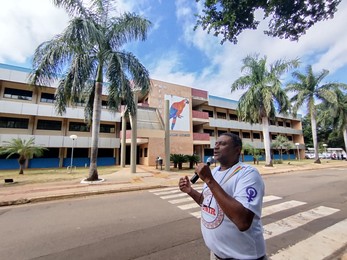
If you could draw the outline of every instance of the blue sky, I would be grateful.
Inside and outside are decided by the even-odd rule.
[[[228,42],[221,46],[220,39],[208,34],[200,28],[194,32],[195,19],[194,15],[201,10],[201,6],[193,0],[124,0],[116,2],[118,12],[129,11],[140,14],[151,21],[153,25],[149,32],[146,42],[136,42],[123,47],[127,50],[134,53],[149,71],[151,78],[196,88],[207,90],[212,95],[238,100],[241,92],[230,93],[230,86],[241,74],[242,59],[249,54],[259,53],[261,57],[266,55],[270,63],[278,59],[286,59],[301,58],[303,68],[311,64],[315,72],[319,72],[323,69],[328,69],[330,73],[325,82],[330,81],[336,81],[347,83],[347,34],[345,18],[347,14],[347,1],[341,1],[334,19],[318,23],[296,42],[269,37],[262,33],[268,23],[262,22],[257,30],[249,30],[241,33],[237,46]],[[66,26],[68,18],[63,9],[56,9],[50,0],[2,0],[0,12],[0,63],[15,65],[30,68],[32,55],[36,47],[42,42],[61,32]],[[283,82],[287,81],[290,77],[283,77]]]

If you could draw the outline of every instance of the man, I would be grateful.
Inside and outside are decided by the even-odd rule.
[[[181,191],[186,193],[194,199],[201,207],[201,228],[204,240],[211,253],[211,259],[266,259],[265,246],[261,217],[262,202],[264,194],[264,184],[260,175],[256,169],[249,165],[239,162],[242,145],[241,139],[236,135],[229,133],[224,133],[216,140],[214,151],[214,158],[220,163],[220,167],[216,167],[211,171],[208,166],[204,164],[199,164],[196,168],[196,172],[205,183],[201,193],[192,188],[187,176],[179,179],[179,187]]]

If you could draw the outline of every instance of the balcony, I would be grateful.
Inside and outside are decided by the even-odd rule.
[[[197,111],[198,110],[193,110],[192,113],[192,117],[193,125],[197,125],[207,123],[209,123],[209,117],[207,112]]]
[[[209,146],[210,142],[210,135],[207,133],[193,133],[193,144],[208,144]]]

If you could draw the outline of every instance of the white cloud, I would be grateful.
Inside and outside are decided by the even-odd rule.
[[[50,1],[34,0],[29,1],[25,0],[7,0],[1,1],[0,18],[0,43],[0,62],[6,62],[6,60],[11,60],[18,63],[23,63],[31,56],[38,45],[44,41],[51,39],[53,35],[60,33],[67,23],[68,18],[64,11],[54,7]]]

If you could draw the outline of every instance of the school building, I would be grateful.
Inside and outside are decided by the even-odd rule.
[[[152,86],[149,92],[142,96],[138,95],[138,103],[136,139],[136,158],[137,164],[151,166],[155,165],[157,157],[165,158],[165,104],[169,101],[169,132],[170,154],[196,154],[204,161],[213,154],[214,143],[220,134],[226,132],[231,132],[240,136],[244,143],[249,143],[258,148],[263,149],[262,126],[241,121],[237,115],[237,101],[211,95],[207,91],[152,79]],[[0,64],[0,146],[13,138],[28,139],[35,136],[35,145],[41,145],[48,148],[42,157],[29,159],[27,167],[34,168],[68,167],[71,163],[71,159],[73,155],[73,165],[78,167],[89,166],[91,149],[91,130],[84,120],[84,107],[83,100],[74,107],[66,107],[66,113],[62,115],[55,113],[54,100],[55,86],[48,86],[34,89],[27,84],[29,69],[4,64]],[[125,163],[130,165],[131,149],[131,124],[122,117],[121,111],[115,113],[107,110],[107,95],[102,97],[102,107],[97,166],[120,165],[121,150],[123,131],[125,136]],[[295,159],[299,153],[302,159],[305,155],[305,147],[302,129],[301,118],[277,115],[277,120],[270,122],[270,138],[275,139],[277,135],[284,135],[297,146],[284,155],[284,159],[290,158]],[[0,169],[18,169],[18,163],[15,157],[7,159],[3,154],[0,158]],[[252,157],[246,154],[245,161],[251,161]],[[278,152],[274,151],[274,159],[278,158]]]

